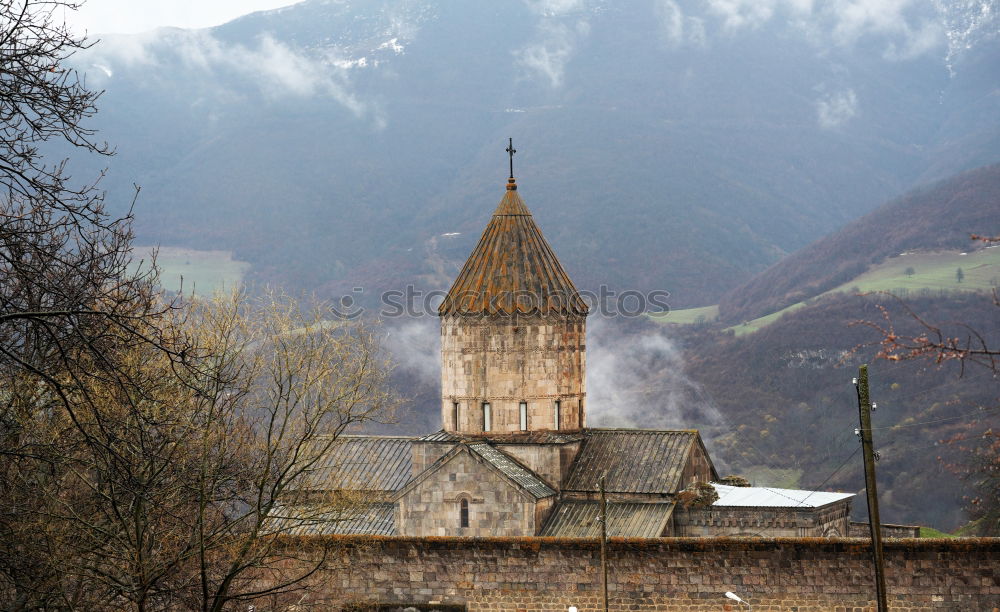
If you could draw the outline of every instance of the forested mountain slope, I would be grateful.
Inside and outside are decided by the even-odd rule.
[[[731,322],[752,319],[774,312],[848,282],[885,259],[915,250],[928,251],[946,249],[964,251],[988,246],[969,239],[971,234],[994,235],[1000,231],[1000,165],[993,165],[964,173],[913,191],[880,207],[829,236],[785,258],[747,283],[726,294],[719,304],[720,317]]]

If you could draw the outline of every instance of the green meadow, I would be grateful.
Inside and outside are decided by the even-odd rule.
[[[848,282],[820,295],[842,292],[856,293],[886,291],[904,298],[911,294],[926,291],[989,291],[1000,285],[1000,247],[989,247],[969,252],[945,251],[907,253],[887,260]],[[689,324],[713,321],[718,315],[718,306],[704,307],[672,311],[664,315],[650,315],[655,320],[665,323]],[[756,331],[773,322],[785,314],[805,306],[807,302],[799,302],[774,313],[727,328],[738,336]]]
[[[240,284],[244,276],[251,267],[249,263],[233,259],[232,251],[212,250],[201,250],[178,247],[159,247],[156,261],[161,270],[160,283],[165,290],[176,293],[183,288],[184,293],[207,297],[216,291],[235,287]],[[142,267],[147,267],[154,247],[148,246],[136,246],[134,252],[137,266],[140,259],[145,260]]]
[[[653,319],[662,323],[687,324],[704,323],[714,321],[718,315],[718,305],[713,305],[704,307],[675,310],[671,310],[665,313],[661,313],[649,314]]]

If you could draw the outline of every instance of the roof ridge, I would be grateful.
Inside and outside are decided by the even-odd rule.
[[[418,485],[429,478],[432,474],[464,451],[477,456],[505,479],[526,495],[539,499],[558,494],[558,490],[552,487],[532,471],[521,464],[505,453],[483,441],[475,441],[470,444],[465,441],[457,441],[453,448],[430,464],[419,474],[412,478],[397,490],[391,498],[394,502]],[[473,446],[484,445],[501,454],[506,458],[511,460],[552,492],[546,495],[537,495],[528,487],[518,481],[473,447]]]
[[[672,429],[668,430],[637,428],[585,428],[582,432],[587,433],[591,432],[596,433],[617,432],[643,434],[668,433],[700,434],[700,430],[696,429]]]
[[[325,439],[327,438],[342,439],[371,439],[414,440],[417,438],[413,436],[378,435],[356,434],[341,434],[337,435],[329,434],[321,434],[313,437]]]

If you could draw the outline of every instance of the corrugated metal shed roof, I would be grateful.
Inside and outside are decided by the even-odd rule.
[[[712,483],[719,495],[719,499],[714,502],[712,506],[747,507],[789,507],[816,508],[852,497],[855,494],[815,491],[785,489],[766,487],[736,487]]]
[[[510,478],[536,498],[542,498],[556,495],[555,491],[528,469],[506,454],[484,442],[467,444],[468,448]]]
[[[583,439],[583,435],[579,433],[567,433],[552,431],[534,431],[522,433],[496,434],[457,434],[441,430],[415,439],[414,442],[459,442],[480,440],[486,442],[506,444],[535,444],[568,443]]]
[[[674,494],[679,489],[682,472],[692,447],[697,442],[697,431],[609,430],[587,429],[585,439],[562,489],[572,491],[597,491],[599,479],[606,473],[605,487],[608,492],[631,493]]]
[[[611,502],[607,503],[608,523],[607,536],[612,537],[630,537],[653,538],[662,536],[668,524],[674,506],[673,502],[642,503],[624,502]],[[544,526],[540,535],[548,537],[596,537],[600,535],[600,503],[595,501],[568,500],[559,503]]]
[[[267,530],[272,533],[278,533],[292,535],[329,535],[334,534],[397,535],[394,523],[394,503],[378,502],[359,510],[338,512],[318,512],[306,506],[294,506],[275,508],[268,520]]]
[[[532,216],[518,194],[512,178],[504,196],[478,242],[439,308],[439,314],[475,314],[556,313],[586,315],[588,308],[534,221]]]
[[[400,489],[411,478],[411,438],[401,437],[343,435],[338,437],[320,458],[312,472],[304,480],[301,489],[331,491],[344,489],[388,492]],[[325,445],[325,441],[321,440],[313,444],[312,452],[321,452],[316,446]]]

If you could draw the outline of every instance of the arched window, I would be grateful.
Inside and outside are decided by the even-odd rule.
[[[528,425],[527,402],[523,401],[519,403],[519,425],[521,431],[527,431]]]
[[[464,498],[460,500],[459,517],[460,528],[469,528],[469,509],[468,500]]]
[[[491,429],[492,420],[491,415],[491,407],[489,402],[485,402],[482,404],[483,410],[483,432],[489,432]]]
[[[452,413],[453,429],[457,431],[459,428],[459,402],[455,401],[454,400],[452,408]]]
[[[558,431],[561,427],[561,421],[560,423],[561,415],[560,413],[561,409],[561,404],[560,400],[555,400],[554,405],[554,429]]]

